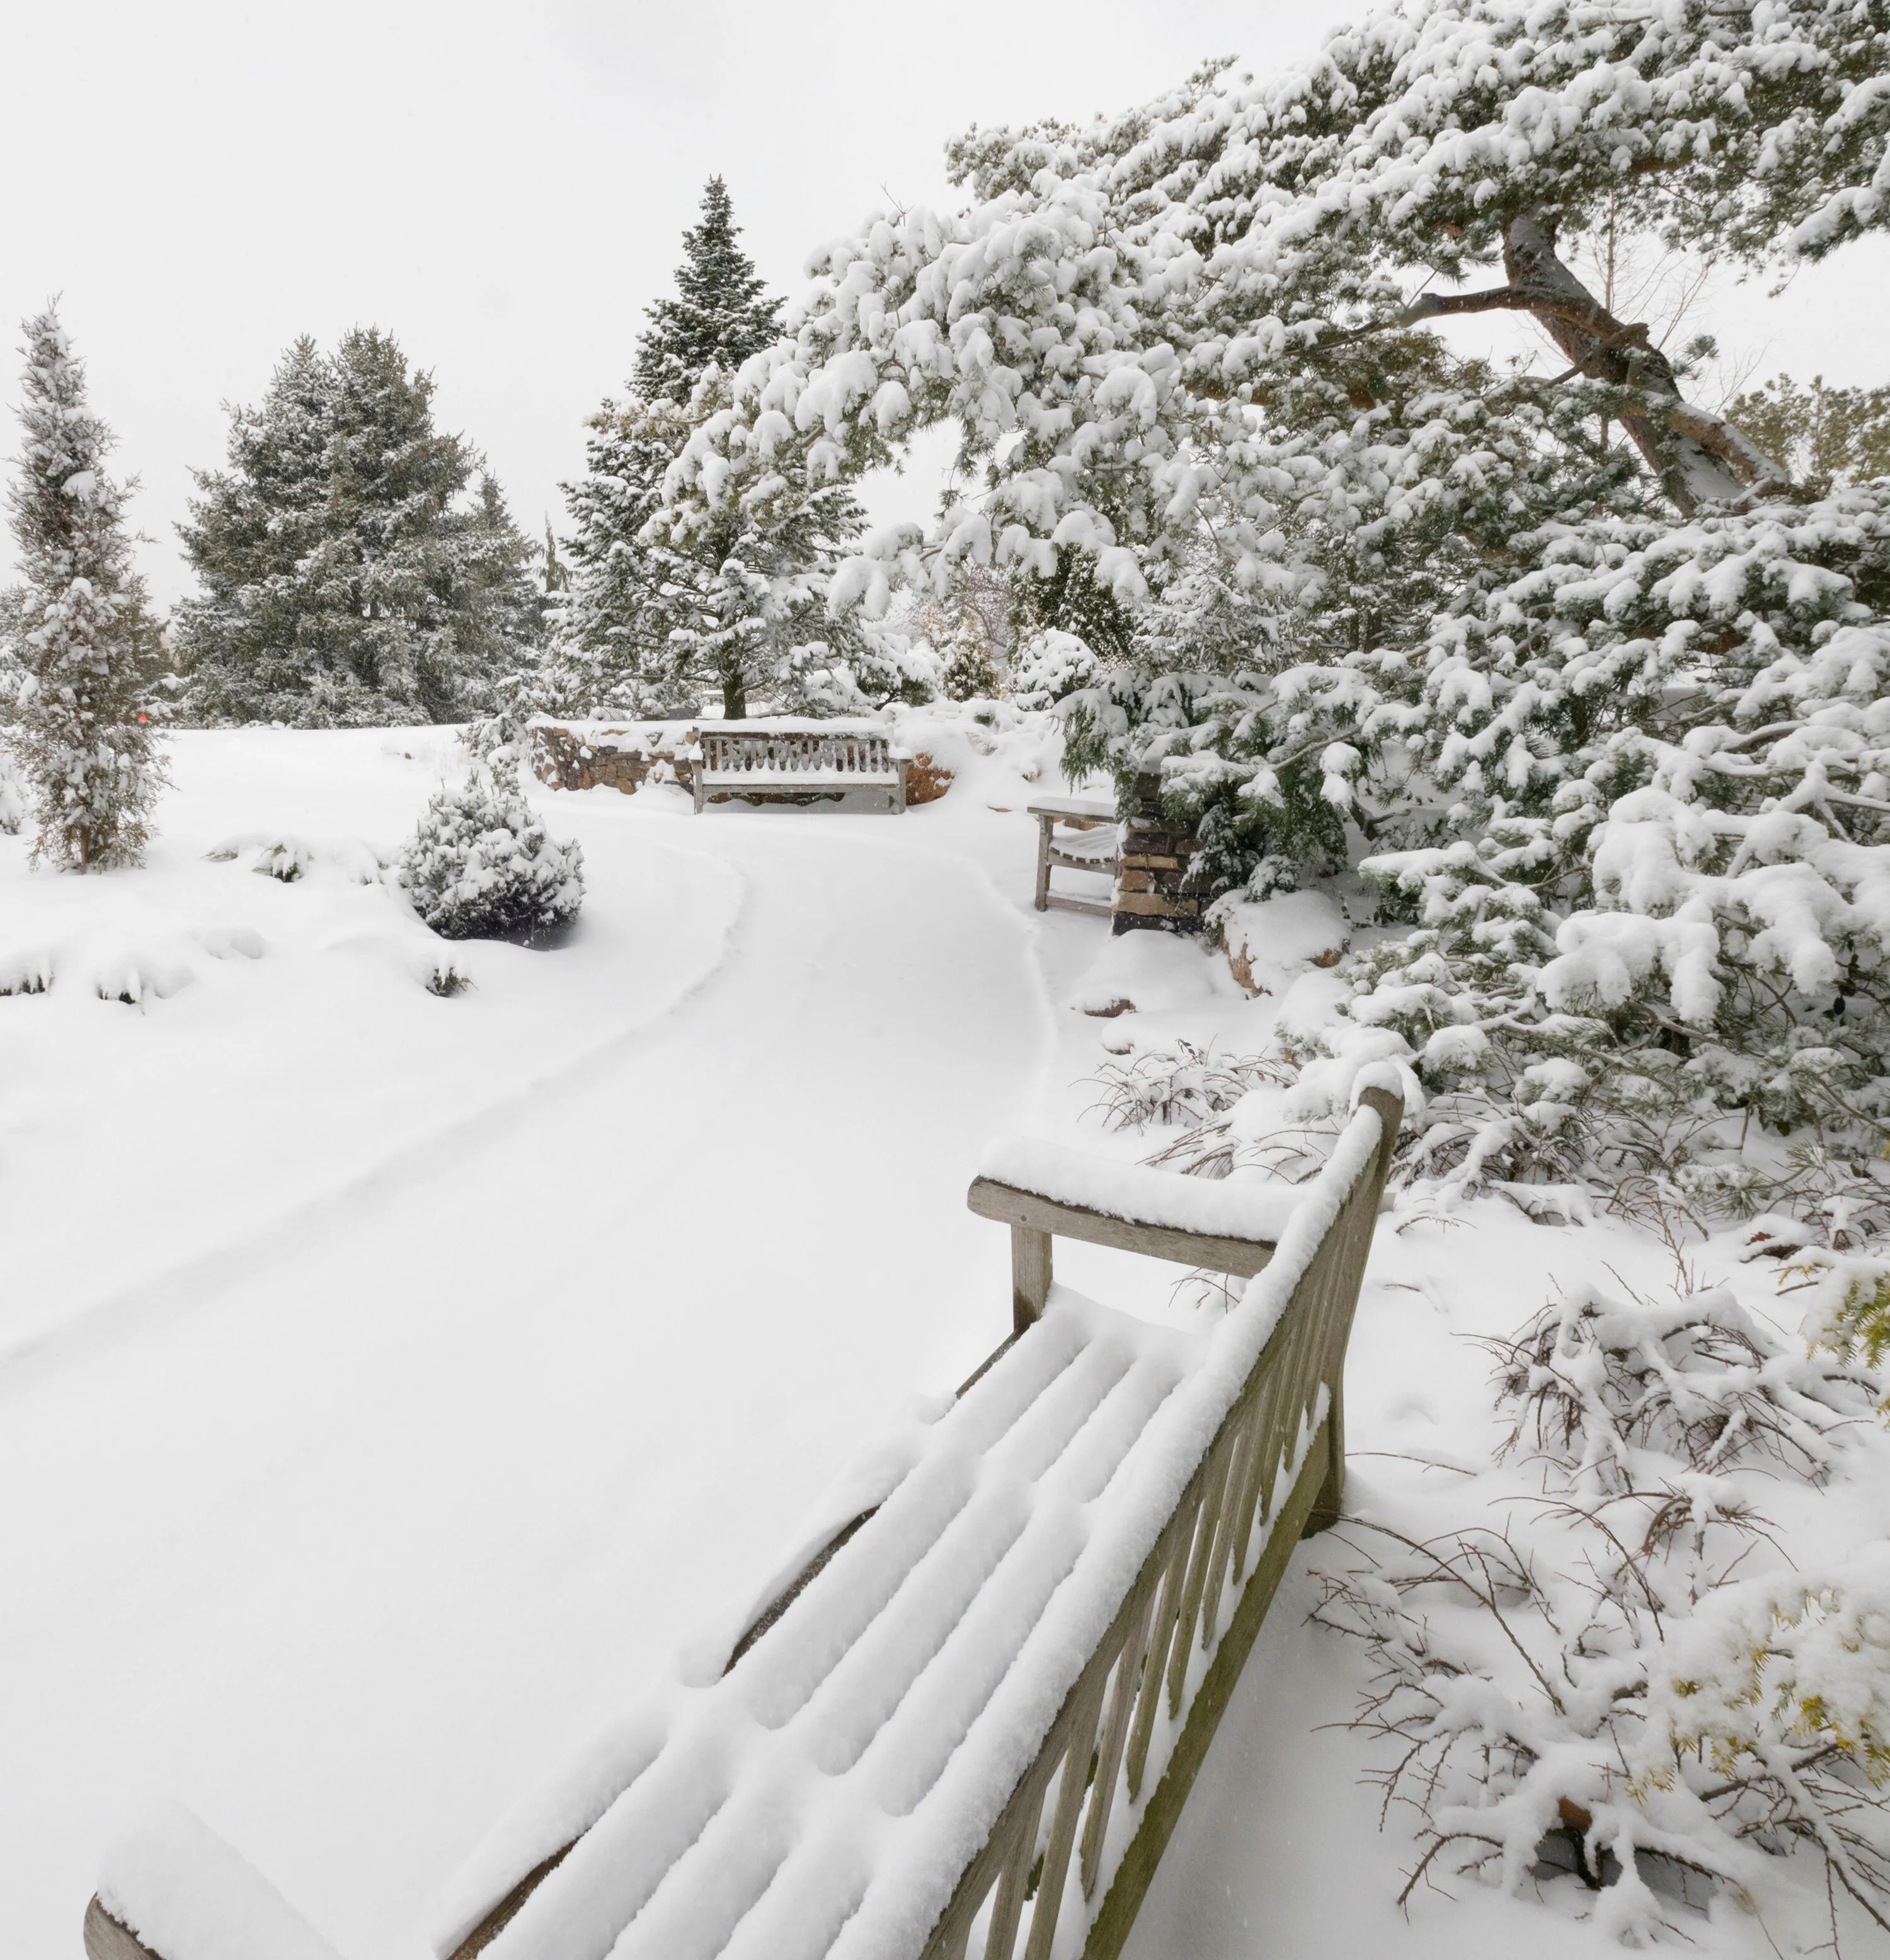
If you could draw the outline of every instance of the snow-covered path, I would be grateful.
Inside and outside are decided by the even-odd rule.
[[[630,1026],[622,1014],[543,1029],[557,1063],[440,1100],[444,1113],[361,1125],[308,1193],[262,1231],[240,1206],[207,1238],[186,1222],[151,1261],[160,1284],[88,1285],[81,1259],[64,1308],[40,1297],[0,1373],[0,1836],[8,1870],[0,1953],[73,1951],[95,1853],[126,1805],[164,1790],[199,1809],[348,1952],[402,1952],[422,1901],[501,1806],[647,1678],[690,1624],[765,1571],[809,1500],[916,1386],[950,1386],[1004,1332],[1009,1287],[1004,1236],[963,1210],[963,1184],[978,1150],[1034,1096],[1048,1048],[1045,997],[1023,919],[963,857],[933,857],[872,822],[722,813],[700,823],[602,794],[556,806],[587,846],[594,934],[676,934],[679,966]],[[57,1271],[58,1246],[21,1244],[14,1270]],[[504,955],[581,964],[604,956],[584,941],[557,955]],[[248,1115],[233,1078],[224,1110],[239,1135]]]
[[[541,796],[552,828],[584,842],[590,897],[567,946],[442,947],[370,871],[458,759],[444,731],[186,735],[149,870],[97,880],[30,873],[22,840],[0,838],[0,1960],[72,1956],[100,1851],[125,1815],[163,1793],[199,1811],[354,1960],[420,1960],[422,1908],[501,1812],[649,1685],[691,1633],[755,1597],[827,1484],[922,1393],[954,1386],[1008,1326],[1006,1235],[965,1210],[966,1181],[994,1134],[1019,1125],[1139,1158],[1158,1131],[1109,1131],[1095,1113],[1109,1058],[1176,1041],[1255,1052],[1274,1013],[1192,943],[1030,910],[1033,797],[1051,771],[1036,737],[987,741],[959,730],[952,794],[897,820],[799,812],[689,813],[679,792]],[[1301,1562],[1271,1613],[1131,1938],[1131,1960],[1323,1960],[1325,1955],[1603,1956],[1618,1949],[1572,1885],[1538,1902],[1465,1884],[1397,1911],[1410,1820],[1379,1832],[1371,1740],[1343,1733],[1369,1659],[1304,1620],[1317,1592]],[[1496,1446],[1484,1348],[1567,1284],[1669,1287],[1667,1249],[1628,1227],[1543,1229],[1494,1201],[1379,1234],[1348,1363],[1348,1502],[1398,1518],[1435,1462],[1472,1475]],[[1058,1277],[1109,1304],[1185,1325],[1200,1312],[1160,1263],[1065,1242]],[[1726,1902],[1688,1933],[1726,1960],[1758,1960],[1798,1936]],[[292,884],[251,874],[257,840],[294,837],[310,868]],[[1861,1543],[1890,1530],[1877,1481],[1831,1508]],[[448,999],[423,985],[449,950],[475,984]],[[1073,1013],[1133,998],[1131,1022]],[[7,997],[22,973],[49,972],[49,991]],[[1744,1272],[1722,1245],[1707,1278]]]

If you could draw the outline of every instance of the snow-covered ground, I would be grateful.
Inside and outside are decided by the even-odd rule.
[[[414,1957],[425,1904],[498,1813],[641,1687],[679,1640],[771,1569],[820,1490],[909,1395],[957,1382],[1007,1328],[1006,1235],[966,1211],[964,1186],[990,1139],[1019,1128],[1139,1157],[1150,1140],[1103,1132],[1091,1107],[1106,1048],[1181,1037],[1251,1048],[1273,1012],[1192,945],[1032,907],[1034,793],[1064,793],[1040,730],[1020,728],[976,753],[962,727],[933,733],[959,778],[946,798],[895,819],[822,811],[691,811],[676,789],[535,794],[554,833],[582,841],[589,896],[568,941],[550,950],[434,940],[374,873],[459,756],[448,732],[182,735],[148,870],[91,880],[29,871],[24,838],[0,838],[0,988],[50,985],[0,1000],[0,1955],[72,1953],[102,1845],[153,1794],[177,1796],[226,1834],[347,1955]],[[1408,1829],[1378,1835],[1370,1745],[1341,1731],[1363,1674],[1358,1652],[1303,1620],[1313,1596],[1303,1558],[1276,1607],[1134,1937],[1136,1956],[1585,1955],[1612,1950],[1567,1883],[1545,1904],[1462,1883],[1396,1911]],[[1560,1286],[1618,1274],[1653,1291],[1672,1274],[1666,1249],[1620,1227],[1548,1230],[1489,1204],[1379,1235],[1348,1377],[1354,1504],[1410,1505],[1422,1457],[1486,1464],[1492,1440],[1486,1355],[1465,1337],[1510,1332]],[[1090,1247],[1059,1248],[1058,1275],[1103,1300],[1165,1319],[1196,1314],[1173,1271]],[[1690,1928],[1708,1951],[1766,1953],[1764,1929],[1728,1907]],[[1861,1494],[1840,1510],[1840,1534],[1890,1530]],[[278,844],[303,869],[288,883],[254,868]],[[473,984],[447,995],[427,984],[449,963]],[[1114,1020],[1075,1008],[1132,998]]]

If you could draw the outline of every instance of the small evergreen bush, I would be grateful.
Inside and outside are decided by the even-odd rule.
[[[523,797],[514,766],[500,760],[488,768],[476,768],[457,788],[443,784],[432,798],[399,862],[399,876],[424,923],[448,939],[529,936],[564,924],[577,916],[583,895],[581,846],[552,839]]]

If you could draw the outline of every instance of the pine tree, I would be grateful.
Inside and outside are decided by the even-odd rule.
[[[446,938],[531,937],[567,923],[578,915],[583,896],[581,847],[551,838],[523,794],[514,756],[495,753],[456,788],[442,784],[431,799],[399,861],[399,876],[424,923]]]
[[[1342,1099],[1357,1064],[1393,1060],[1406,1071],[1417,1165],[1444,1180],[1573,1179],[1637,1164],[1684,1208],[1714,1187],[1763,1201],[1788,1150],[1875,1162],[1890,1120],[1890,757],[1882,705],[1890,671],[1890,501],[1873,395],[1775,391],[1723,415],[1690,398],[1701,343],[1675,356],[1577,275],[1583,244],[1606,228],[1757,267],[1815,259],[1889,221],[1890,14],[1873,0],[1781,0],[1766,8],[1595,9],[1565,0],[1403,0],[1274,79],[1209,68],[1145,107],[1088,126],[972,133],[950,154],[969,202],[957,216],[893,212],[830,250],[788,335],[755,362],[678,463],[670,523],[739,509],[800,448],[845,476],[928,426],[953,427],[970,495],[835,570],[842,606],[884,607],[895,583],[944,589],[966,562],[1009,573],[1032,695],[1060,695],[1069,766],[1158,775],[1168,812],[1199,827],[1193,874],[1211,896],[1329,879],[1375,886],[1388,937],[1349,969],[1355,994],[1338,1023],[1289,1031],[1309,1100]],[[1535,372],[1456,355],[1433,323],[1499,310],[1532,319],[1556,352]],[[1835,483],[1791,484],[1793,460]]]
[[[642,400],[686,405],[697,382],[711,365],[731,374],[751,355],[775,340],[781,300],[767,297],[764,282],[737,241],[740,234],[724,180],[718,174],[705,186],[699,224],[683,233],[686,258],[675,275],[679,297],[657,302],[646,310],[652,324],[641,341],[633,377],[635,391]]]
[[[10,624],[22,679],[16,691],[16,749],[28,784],[37,835],[34,853],[68,869],[97,870],[138,863],[149,835],[148,814],[164,781],[154,721],[163,649],[142,581],[135,571],[123,508],[126,491],[104,473],[112,436],[88,404],[84,369],[52,307],[24,323],[26,366],[20,418],[24,435],[18,476],[7,500],[24,578]]]
[[[719,177],[706,186],[700,223],[684,234],[685,258],[676,275],[679,298],[654,304],[638,352],[630,399],[606,402],[589,423],[585,476],[565,488],[571,517],[570,589],[558,610],[560,665],[587,675],[597,700],[640,712],[695,712],[705,692],[720,694],[725,717],[741,718],[753,692],[765,692],[779,705],[816,713],[859,708],[913,691],[911,679],[854,623],[830,620],[826,604],[834,563],[863,521],[851,488],[794,456],[733,507],[672,523],[665,510],[664,481],[696,429],[726,403],[732,371],[776,338],[778,308],[739,244],[727,190]]]
[[[393,339],[374,329],[355,329],[329,357],[305,337],[289,348],[260,407],[233,410],[228,464],[222,473],[199,473],[192,522],[179,530],[204,590],[179,609],[177,638],[192,713],[207,722],[277,721],[306,727],[457,721],[485,705],[494,680],[527,657],[538,630],[540,604],[527,568],[535,552],[514,526],[497,485],[466,441],[434,428],[431,375],[412,371]],[[478,477],[469,508],[461,498]]]
[[[1728,406],[1728,415],[1770,453],[1779,457],[1803,482],[1859,482],[1890,474],[1890,386],[1870,390],[1830,386],[1818,375],[1806,387],[1787,375],[1777,375],[1759,388],[1742,394]]]

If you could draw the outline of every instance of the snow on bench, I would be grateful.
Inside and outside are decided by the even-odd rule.
[[[709,801],[835,801],[848,792],[864,790],[884,793],[889,811],[904,811],[909,751],[896,746],[883,724],[865,719],[801,720],[775,718],[702,726],[686,755],[692,766],[695,807],[698,814]]]
[[[175,1804],[160,1803],[110,1845],[101,1864],[97,1892],[85,1915],[84,1945],[93,1960],[135,1960],[151,1952],[195,1960],[337,1960],[332,1949],[243,1859],[192,1813]]]
[[[995,1355],[945,1408],[867,1462],[789,1583],[775,1583],[705,1658],[699,1642],[648,1698],[495,1828],[441,1899],[431,1938],[439,1960],[1042,1960],[1081,1949],[1096,1960],[1118,1954],[1297,1539],[1337,1516],[1343,1472],[1341,1385],[1344,1351],[1401,1107],[1395,1093],[1372,1083],[1319,1176],[1287,1193],[1238,1180],[1212,1186],[1033,1144],[994,1150],[971,1192],[975,1210],[1035,1208],[1013,1234],[1159,1234],[1160,1255],[1255,1274],[1236,1307],[1205,1335],[1155,1327],[1048,1283]],[[94,1940],[94,1920],[126,1941],[132,1934],[96,1901],[86,1924],[91,1960],[224,1960],[187,1939],[114,1947]]]

